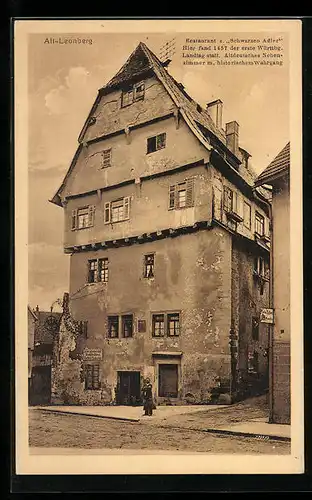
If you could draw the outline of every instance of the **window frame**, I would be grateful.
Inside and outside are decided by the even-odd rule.
[[[263,237],[265,234],[265,220],[264,216],[257,211],[255,213],[255,234],[260,237]],[[259,223],[260,223],[262,230],[261,234],[257,231],[257,227]]]
[[[130,219],[130,209],[131,205],[130,200],[131,200],[131,196],[126,196],[124,197],[105,202],[104,203],[104,224],[115,224],[117,223],[126,221]],[[113,221],[112,218],[112,207],[113,203],[121,202],[122,200],[123,208],[123,217],[124,218]]]
[[[167,136],[166,132],[163,132],[149,137],[147,137],[146,150],[146,154],[150,154],[162,150],[160,149],[165,149],[167,144]],[[152,141],[150,140],[155,140],[155,149],[149,150],[149,141]],[[162,146],[158,147],[158,142],[157,142],[162,135],[163,137]]]
[[[107,318],[107,338],[112,339],[117,339],[119,338],[120,328],[120,324],[119,326],[120,320],[120,319],[119,315],[108,315]],[[117,330],[116,335],[111,335],[111,327],[113,324],[113,318],[115,322],[115,323],[117,326]],[[116,320],[117,318],[117,321],[115,321]]]
[[[126,89],[122,90],[121,99],[121,108],[123,108],[132,105],[132,104],[141,100],[144,100],[145,96],[145,81],[143,80],[141,81],[133,84],[129,87]],[[128,102],[125,102],[125,96],[127,95],[132,97],[128,99]],[[143,86],[143,90],[139,92],[138,89]]]
[[[88,259],[88,265],[87,282],[88,284],[101,283],[108,283],[109,275],[109,261],[108,257],[98,257],[100,258],[96,258]],[[101,277],[101,272],[103,269],[99,266],[100,262],[102,262],[106,263],[106,265],[103,270],[108,272],[106,274],[104,271],[104,275],[108,276],[107,277],[107,279],[102,280]],[[93,272],[95,278],[92,282],[90,279],[90,273]],[[91,269],[91,267],[92,263],[96,263],[95,269]]]
[[[102,161],[101,168],[103,169],[108,168],[112,166],[112,148],[108,148],[102,151]],[[105,154],[109,153],[108,157],[108,161],[106,164],[105,161]]]
[[[169,310],[171,311],[155,311],[151,312],[151,333],[153,338],[165,338],[163,337],[171,338],[175,338],[180,337],[181,333],[181,311],[173,310],[175,311]],[[155,335],[155,317],[157,316],[163,316],[164,320],[163,335]],[[170,333],[170,316],[178,316],[178,333],[174,333],[172,336]]]
[[[166,313],[152,313],[152,337],[157,338],[161,338],[167,336],[165,335],[166,331]],[[161,328],[161,331],[164,333],[157,335],[155,333],[155,323],[156,325],[155,317],[160,317],[161,315],[163,319],[162,324],[163,322],[163,328]],[[159,321],[156,323],[160,323]]]
[[[88,363],[84,363],[84,368],[85,390],[101,390],[100,364],[98,363],[94,363],[86,362]],[[89,386],[88,379],[88,371],[91,371],[91,383]],[[94,383],[95,374],[94,371],[97,371],[97,381],[98,382]],[[97,370],[94,369],[96,368]]]
[[[121,338],[133,338],[134,330],[134,314],[132,313],[128,313],[126,314],[121,314]],[[131,317],[131,334],[129,335],[125,335],[125,331],[126,323]]]
[[[86,205],[72,209],[71,214],[71,231],[81,230],[89,228],[94,226],[95,210],[95,205],[89,204],[91,205]],[[79,211],[83,211],[87,212],[83,215],[87,215],[87,224],[81,227],[79,227]]]
[[[170,184],[168,190],[168,210],[181,210],[194,207],[195,203],[195,177],[190,177],[182,181],[174,184]],[[185,205],[180,206],[179,201],[179,192],[184,191],[185,189]]]
[[[150,252],[152,253],[144,254],[143,259],[143,278],[146,279],[154,279],[155,277],[155,252]],[[152,266],[152,276],[148,276],[147,269],[147,267],[150,265]],[[152,257],[153,259],[152,265],[147,263],[147,258]]]

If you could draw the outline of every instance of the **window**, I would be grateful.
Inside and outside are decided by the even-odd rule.
[[[119,334],[119,316],[108,316],[108,337],[111,338],[118,338]]]
[[[254,273],[259,276],[264,276],[265,268],[264,261],[263,257],[262,257],[258,256],[260,257],[255,257],[254,262]]]
[[[71,229],[74,230],[82,229],[86,228],[91,227],[94,225],[94,218],[95,208],[94,204],[89,206],[72,210],[71,219]]]
[[[255,218],[255,231],[257,235],[262,236],[264,235],[264,217],[257,212],[256,211]]]
[[[129,315],[123,315],[122,318],[122,336],[125,338],[132,337],[133,331],[133,315],[131,314]]]
[[[152,315],[152,337],[162,337],[166,335],[169,336],[179,336],[180,330],[180,313],[156,313]]]
[[[168,314],[168,336],[179,336],[180,323],[179,314]]]
[[[171,185],[169,188],[169,209],[178,209],[190,207],[194,206],[194,179],[190,178],[183,182],[175,185]]]
[[[88,338],[88,321],[79,321],[78,326],[80,336],[81,334],[84,338]]]
[[[100,282],[108,282],[108,258],[102,258],[98,260],[99,264],[99,273],[98,277]]]
[[[145,90],[145,84],[144,82],[140,82],[135,84],[131,87],[126,90],[123,91],[122,96],[122,107],[124,107],[130,105],[134,102],[145,99],[144,98]]]
[[[102,152],[102,163],[101,167],[103,168],[110,167],[111,165],[111,155],[112,157],[111,149],[107,149]]]
[[[166,133],[163,133],[156,136],[151,137],[147,139],[147,154],[154,152],[161,149],[165,148],[166,144]]]
[[[100,388],[99,371],[99,365],[97,364],[88,364],[86,365],[85,366],[85,389],[88,390],[97,390]]]
[[[259,319],[257,316],[253,316],[252,319],[252,339],[257,341],[258,339],[259,341]]]
[[[244,226],[249,229],[251,229],[251,205],[248,203],[244,201],[244,211],[243,215],[244,221]]]
[[[154,276],[154,254],[149,254],[144,256],[144,277],[147,278],[153,278]]]
[[[98,259],[92,259],[88,261],[88,282],[90,283],[101,282],[108,282],[108,258],[102,258]]]
[[[126,197],[110,202],[106,202],[104,206],[104,223],[113,223],[123,221],[129,219],[130,213],[130,197]]]
[[[165,318],[164,314],[153,314],[152,319],[152,335],[155,337],[162,337],[164,336],[165,328]]]
[[[225,187],[224,190],[224,210],[227,212],[232,212],[233,210],[233,191],[229,188]]]

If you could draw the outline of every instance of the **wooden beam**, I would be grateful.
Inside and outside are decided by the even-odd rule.
[[[91,246],[94,250],[97,246],[97,244],[96,243],[92,243]]]
[[[157,233],[156,233],[158,237],[163,235],[163,234],[162,230],[157,230]]]
[[[176,230],[175,229],[171,229],[170,227],[169,232],[170,235],[175,235],[176,234]]]
[[[105,241],[103,242],[101,242],[101,246],[103,247],[107,247],[107,245]]]
[[[175,123],[176,125],[176,129],[179,129],[180,115],[179,111],[177,108],[174,112]]]

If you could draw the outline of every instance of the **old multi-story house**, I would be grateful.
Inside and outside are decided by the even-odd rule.
[[[272,272],[273,276],[272,285],[272,305],[274,309],[274,322],[272,340],[272,352],[270,414],[270,421],[277,423],[290,423],[290,347],[290,143],[288,143],[278,154],[256,180],[255,184],[259,186],[268,184],[272,186],[272,220],[273,224],[272,239]]]
[[[54,387],[55,400],[61,399],[57,387],[60,380],[67,401],[95,404],[115,403],[124,404],[139,402],[142,379],[147,376],[151,379],[156,403],[207,402],[212,401],[227,402],[251,388],[259,390],[267,385],[267,326],[259,323],[259,312],[268,302],[269,229],[266,190],[253,191],[254,176],[250,163],[250,154],[239,145],[239,124],[235,120],[222,127],[222,101],[210,102],[204,110],[168,72],[170,61],[162,62],[141,42],[117,74],[100,90],[79,137],[79,146],[61,186],[51,201],[64,209],[64,249],[70,256],[70,309],[72,317],[82,326],[71,344],[62,343],[73,354],[57,358],[64,368],[58,366]]]

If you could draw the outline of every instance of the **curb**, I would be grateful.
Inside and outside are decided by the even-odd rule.
[[[222,429],[203,429],[204,432],[228,435],[247,437],[255,438],[261,440],[275,440],[282,441],[291,442],[291,438],[286,436],[263,434],[240,431],[234,431]]]
[[[291,442],[291,438],[287,437],[288,436],[272,435],[239,431],[235,431],[223,429],[211,428],[207,428],[181,427],[166,425],[159,425],[158,428],[164,428],[168,429],[169,428],[179,430],[202,432],[225,435],[239,436],[241,437],[252,438],[265,441],[269,440],[280,441]]]
[[[133,422],[138,422],[141,420],[138,418],[111,416],[103,415],[99,415],[88,413],[83,413],[71,411],[59,410],[44,408],[33,408],[36,410],[54,413],[59,414],[63,414],[80,416],[84,416],[96,418],[106,419],[117,420]]]

